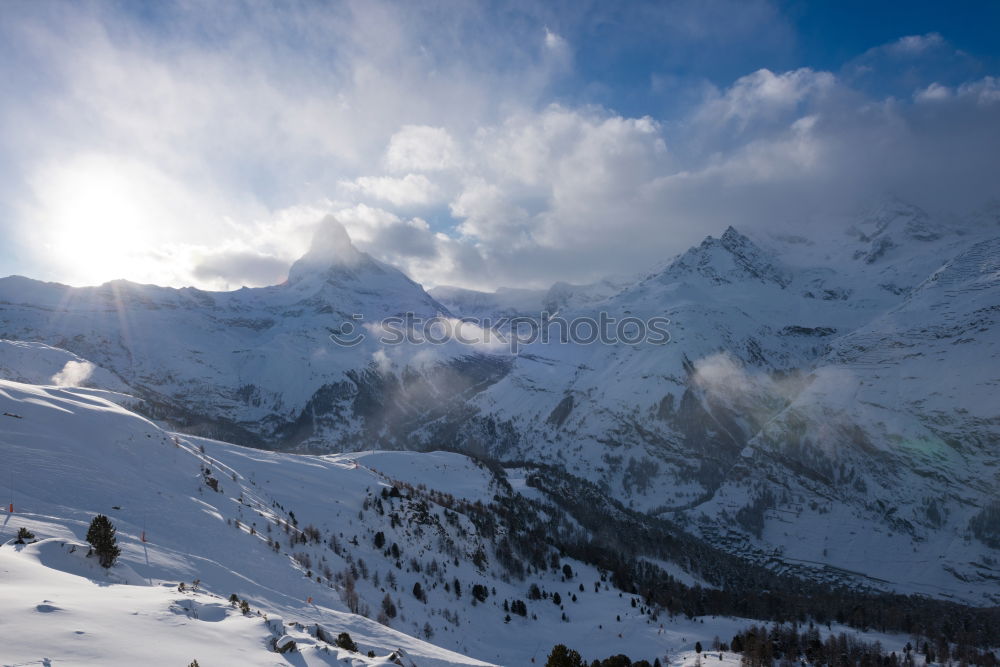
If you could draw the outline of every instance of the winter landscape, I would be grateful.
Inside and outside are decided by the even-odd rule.
[[[917,5],[903,18],[887,7],[760,2],[579,4],[457,3],[13,3],[0,10],[0,74],[16,94],[0,107],[0,504],[0,665],[333,665],[618,667],[996,665],[1000,649],[1000,106],[996,5],[969,3],[961,13]]]

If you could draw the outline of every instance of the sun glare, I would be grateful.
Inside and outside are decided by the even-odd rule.
[[[40,199],[39,227],[52,261],[72,285],[95,284],[119,278],[143,281],[154,278],[150,256],[155,249],[155,229],[162,198],[153,181],[141,168],[106,158],[87,158],[47,170],[45,197]]]

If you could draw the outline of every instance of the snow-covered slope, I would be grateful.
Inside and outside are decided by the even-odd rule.
[[[312,636],[304,626],[287,626],[279,619],[245,615],[221,597],[200,591],[178,592],[174,584],[109,585],[101,581],[106,577],[85,557],[86,547],[64,538],[49,538],[33,544],[0,546],[0,605],[5,617],[5,635],[0,657],[8,664],[103,665],[186,665],[197,659],[199,664],[275,665],[280,657],[267,649],[273,639],[283,647],[294,641],[299,665],[396,665],[389,651],[374,659],[332,646]],[[467,660],[452,661],[444,650],[420,658],[430,658],[426,664],[483,664]]]
[[[238,664],[459,666],[540,664],[555,643],[564,643],[592,658],[620,653],[678,667],[698,662],[691,649],[735,634],[750,625],[747,618],[674,616],[610,585],[607,573],[541,545],[540,562],[515,575],[500,562],[503,547],[519,528],[517,517],[481,512],[498,497],[545,496],[513,471],[502,476],[458,453],[372,452],[318,456],[273,453],[163,431],[149,421],[103,398],[98,390],[36,386],[0,380],[0,452],[11,479],[0,486],[14,513],[4,512],[0,526],[0,616],[5,624],[0,655],[5,664],[129,665]],[[121,558],[110,570],[101,568],[83,540],[90,519],[102,512],[116,525]],[[692,585],[701,583],[674,562],[658,564]],[[332,640],[344,631],[358,644],[358,652],[336,647]],[[898,650],[909,637],[880,635],[888,648]],[[22,527],[35,534],[22,545],[12,539]],[[558,506],[548,504],[545,513],[559,515]],[[723,661],[733,665],[739,657],[726,653]]]
[[[295,641],[305,664],[387,664],[390,653],[404,656],[403,665],[522,665],[543,657],[555,642],[566,642],[595,657],[617,652],[649,657],[685,650],[719,632],[730,634],[747,625],[742,619],[718,619],[709,630],[697,619],[653,624],[650,611],[607,585],[597,569],[567,558],[533,574],[531,581],[547,590],[545,599],[530,601],[527,581],[511,577],[495,562],[493,540],[463,510],[463,503],[489,503],[495,494],[517,493],[470,459],[453,453],[372,452],[321,457],[273,453],[169,433],[87,389],[46,387],[0,381],[0,451],[10,477],[0,487],[15,511],[2,516],[0,547],[0,616],[19,631],[5,632],[0,657],[16,663],[49,658],[54,664],[188,664],[277,664],[273,646]],[[122,559],[107,572],[88,556],[83,539],[91,517],[106,513],[117,527]],[[360,647],[361,655],[339,650],[325,641],[347,631]],[[527,618],[505,612],[504,604],[528,599]],[[11,540],[23,526],[39,541],[17,546]],[[246,616],[229,603],[231,593],[251,605]],[[422,600],[412,593],[418,581],[424,589]],[[565,597],[559,605],[548,597],[558,591]]]
[[[0,379],[4,379],[33,384],[51,384],[61,386],[78,386],[99,388],[126,394],[132,390],[111,372],[65,350],[36,342],[0,340]]]
[[[5,542],[24,526],[43,541],[26,547],[4,546],[1,604],[8,605],[3,617],[35,605],[39,622],[17,637],[5,633],[3,657],[65,659],[83,664],[131,664],[142,657],[164,665],[160,641],[175,642],[171,652],[188,661],[207,655],[252,664],[274,664],[268,641],[289,634],[318,655],[309,664],[336,664],[338,652],[323,653],[326,642],[308,639],[304,628],[284,627],[276,618],[321,625],[333,635],[347,630],[366,653],[370,648],[383,657],[400,647],[420,665],[482,665],[348,612],[332,585],[311,579],[285,548],[270,546],[271,534],[285,542],[283,503],[306,506],[301,515],[344,530],[353,521],[341,517],[379,483],[370,474],[348,475],[338,483],[330,471],[355,470],[353,463],[282,458],[233,447],[225,451],[243,464],[250,479],[200,449],[206,446],[169,435],[146,420],[88,391],[0,382],[0,405],[4,412],[0,443],[8,477],[4,490],[16,512],[5,514],[1,533]],[[113,518],[123,552],[120,564],[105,572],[86,555],[83,537],[91,518],[100,512]],[[269,616],[244,618],[227,603],[232,592]],[[185,595],[176,590],[178,582],[196,580],[209,595]],[[124,649],[122,635],[102,636],[115,627],[136,632],[136,641]],[[344,561],[325,545],[331,567],[344,568]],[[330,482],[338,489],[338,500],[326,502]],[[158,637],[155,643],[142,642],[143,635]]]

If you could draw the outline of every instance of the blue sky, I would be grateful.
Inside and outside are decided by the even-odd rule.
[[[84,285],[115,278],[222,289],[279,282],[327,213],[341,220],[358,246],[428,284],[543,286],[556,280],[585,281],[654,264],[726,226],[800,228],[893,193],[941,215],[965,213],[1000,195],[995,175],[1000,161],[1000,71],[995,27],[1000,24],[1000,4],[723,1],[607,2],[295,2],[108,2],[51,2],[7,4],[0,21],[0,182],[0,271]]]

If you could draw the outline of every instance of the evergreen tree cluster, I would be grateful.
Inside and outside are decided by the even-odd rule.
[[[672,522],[628,509],[597,486],[560,468],[520,461],[507,463],[530,471],[526,482],[566,512],[553,512],[542,503],[518,494],[497,493],[490,503],[464,501],[443,493],[399,482],[390,490],[383,489],[382,500],[401,499],[413,515],[429,523],[434,515],[425,510],[431,503],[443,506],[446,520],[463,513],[476,527],[476,536],[493,552],[493,562],[513,578],[522,580],[534,573],[551,570],[569,580],[573,572],[560,564],[563,557],[594,565],[604,574],[595,587],[611,585],[640,599],[643,613],[655,620],[658,614],[694,616],[707,615],[732,615],[784,623],[791,622],[841,623],[864,630],[902,633],[982,647],[1000,645],[1000,608],[975,608],[948,601],[817,582],[789,574],[780,574],[723,551]],[[713,587],[690,586],[680,582],[650,560],[654,559],[679,563]],[[505,606],[504,613],[528,616],[522,600]],[[775,502],[764,490],[755,504],[760,511]],[[530,601],[549,597],[533,583],[527,596]],[[481,568],[489,559],[489,554],[478,548],[473,560]],[[386,555],[398,561],[400,552],[394,542]],[[497,463],[489,469],[502,476],[503,470]],[[507,481],[501,477],[496,482],[502,490]]]
[[[729,615],[783,622],[811,620],[823,624],[834,621],[864,630],[904,633],[983,647],[1000,645],[1000,607],[977,608],[943,600],[816,582],[787,574],[778,574],[726,552],[691,535],[672,522],[630,510],[603,492],[597,485],[574,476],[560,468],[519,461],[509,465],[533,469],[526,481],[566,512],[566,516],[546,510],[542,503],[522,496],[497,494],[491,504],[460,503],[455,507],[472,519],[481,537],[494,540],[496,562],[515,578],[550,568],[552,552],[590,564],[607,573],[608,581],[620,590],[640,596],[652,615],[661,612],[688,616]],[[651,562],[649,558],[681,563],[713,588],[685,585]]]
[[[586,662],[577,651],[570,649],[561,643],[554,646],[547,659],[544,667],[662,667],[658,658],[652,663],[646,660],[639,660],[634,662],[627,656],[623,654],[614,655],[602,660],[595,659],[591,662]]]
[[[951,645],[942,639],[935,644],[936,650],[927,642],[923,642],[919,651],[908,643],[901,654],[886,652],[880,642],[868,642],[842,632],[836,635],[829,633],[824,640],[817,626],[811,625],[803,630],[796,624],[774,625],[769,629],[764,626],[754,626],[734,636],[730,645],[733,651],[742,654],[741,664],[745,667],[770,667],[778,660],[781,664],[804,663],[815,665],[835,665],[839,667],[912,667],[917,664],[927,664],[939,661],[946,663],[952,659],[963,665],[994,667],[998,665],[997,655],[989,651],[980,651],[966,645]]]

